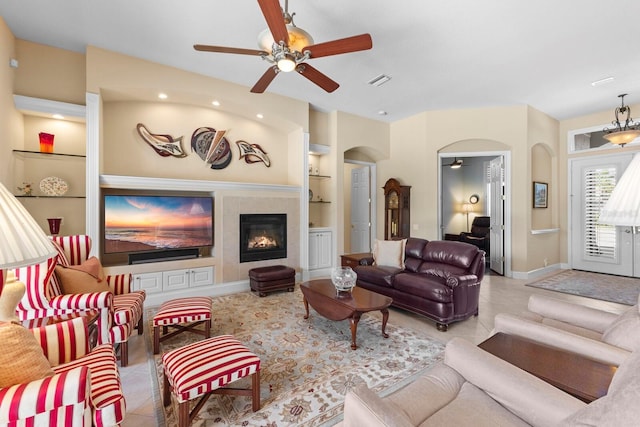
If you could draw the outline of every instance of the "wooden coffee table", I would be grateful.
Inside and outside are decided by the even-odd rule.
[[[577,354],[557,349],[523,338],[502,333],[498,333],[478,345],[480,348],[524,370],[558,388],[588,403],[607,394],[608,388],[617,367],[592,360]]]
[[[354,351],[357,347],[356,340],[357,326],[362,314],[371,311],[380,310],[383,316],[382,323],[382,336],[388,339],[388,335],[385,331],[389,315],[388,308],[392,302],[392,298],[381,295],[356,286],[349,292],[343,292],[337,293],[335,288],[330,279],[320,279],[302,283],[300,287],[304,297],[303,301],[305,306],[306,313],[304,319],[309,319],[309,304],[321,315],[330,320],[336,321],[349,319],[352,339],[351,347]]]

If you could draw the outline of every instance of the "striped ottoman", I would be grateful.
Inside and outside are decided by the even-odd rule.
[[[188,297],[186,298],[174,299],[161,304],[159,311],[153,316],[154,340],[154,354],[158,354],[160,342],[185,331],[190,331],[204,336],[209,339],[211,324],[211,313],[212,301],[210,297]],[[194,327],[204,323],[204,331]],[[177,329],[169,333],[168,327]],[[187,325],[180,325],[184,323],[190,323]],[[160,328],[162,328],[162,336],[160,333]]]
[[[178,415],[178,427],[185,427],[189,425],[211,394],[226,394],[248,396],[252,396],[252,408],[254,412],[260,409],[260,359],[232,335],[223,335],[210,338],[164,353],[162,357],[163,371],[163,402],[165,407],[171,403],[171,393],[175,396],[179,404]],[[250,389],[220,388],[226,385],[251,374],[252,385]],[[189,412],[189,401],[202,396],[191,412]]]

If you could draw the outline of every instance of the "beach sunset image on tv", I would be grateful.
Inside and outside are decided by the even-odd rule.
[[[213,199],[209,197],[156,196],[104,195],[104,209],[105,253],[134,252],[154,250],[203,247],[212,245],[212,219]]]

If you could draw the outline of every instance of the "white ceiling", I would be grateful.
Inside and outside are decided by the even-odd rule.
[[[373,40],[373,50],[311,60],[311,64],[342,85],[335,93],[328,94],[301,76],[291,73],[278,75],[267,91],[303,100],[320,110],[338,110],[374,119],[391,122],[423,111],[527,104],[559,120],[605,110],[612,110],[619,104],[618,93],[628,93],[627,104],[640,104],[640,0],[540,0],[532,1],[496,0],[396,0],[291,0],[288,4],[296,25],[310,32],[317,43],[369,32]],[[20,0],[0,2],[0,14],[17,38],[80,52],[91,45],[233,82],[252,87],[269,65],[258,57],[227,54],[196,52],[192,47],[195,43],[257,49],[256,36],[267,26],[255,0]],[[387,74],[393,79],[379,88],[366,83],[381,74]],[[611,76],[614,82],[593,88],[591,82]],[[378,115],[380,109],[389,112],[386,116]]]

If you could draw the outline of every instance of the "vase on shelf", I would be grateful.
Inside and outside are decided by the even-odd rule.
[[[54,135],[52,134],[41,132],[40,134],[39,132],[40,151],[44,153],[53,153],[53,151]]]
[[[49,227],[50,233],[53,237],[59,234],[62,218],[56,217],[58,218],[47,218],[48,223]]]

